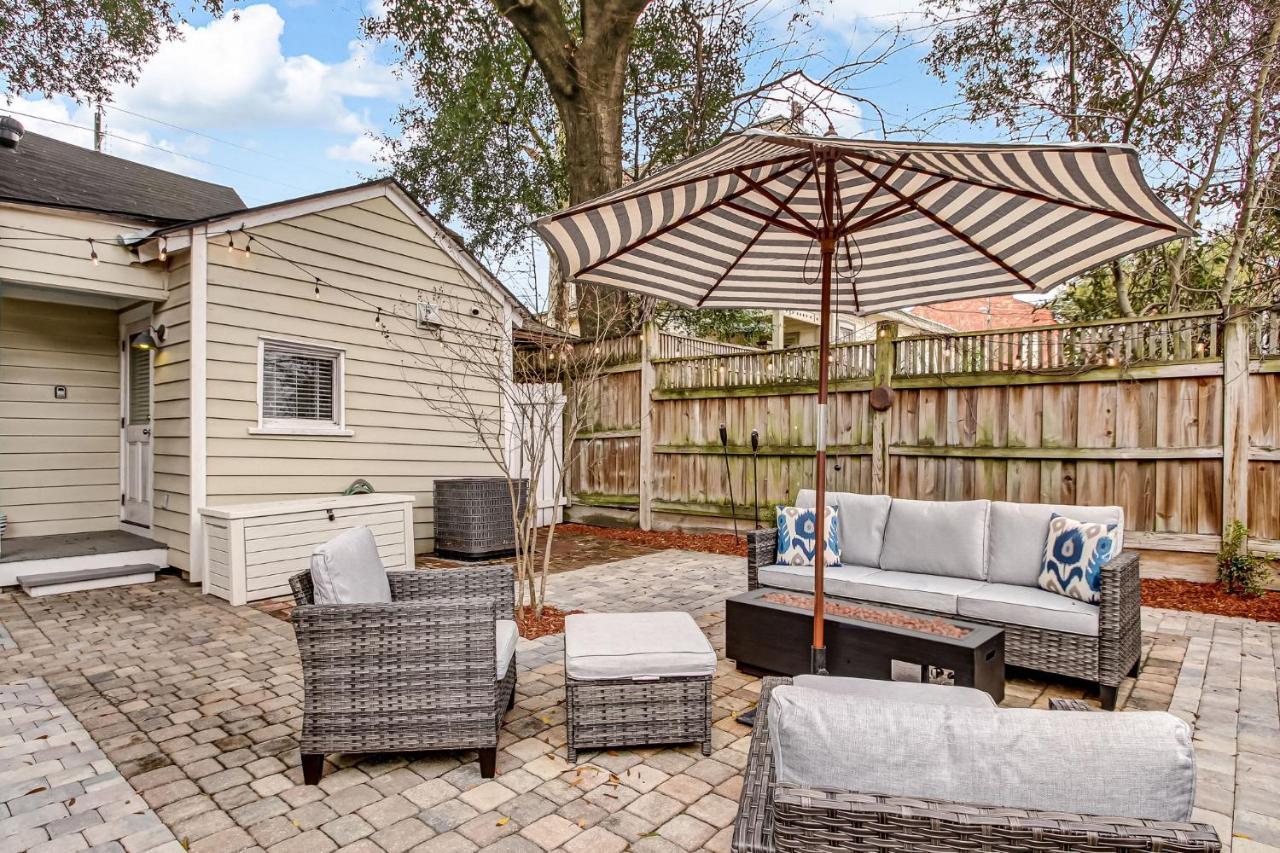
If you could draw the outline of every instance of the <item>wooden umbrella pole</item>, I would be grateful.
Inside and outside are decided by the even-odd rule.
[[[822,675],[827,674],[824,629],[825,610],[824,587],[826,468],[827,412],[830,348],[830,330],[832,267],[837,238],[834,201],[835,177],[834,161],[829,155],[826,159],[822,201],[823,219],[820,242],[821,254],[821,294],[817,408],[815,428],[815,460],[816,476],[814,572],[814,616],[811,658],[811,672]]]

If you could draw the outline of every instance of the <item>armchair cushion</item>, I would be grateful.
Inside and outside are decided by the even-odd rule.
[[[311,556],[310,575],[314,586],[314,604],[339,604],[390,603],[392,599],[386,570],[378,553],[377,544],[369,527],[359,526],[346,531],[316,548]]]
[[[506,675],[515,653],[518,636],[518,630],[517,623],[511,620],[499,619],[496,623],[496,680],[501,681]]]
[[[1107,714],[1029,709],[988,709],[919,703],[888,702],[789,685],[772,690],[767,712],[777,784],[801,788],[821,788],[1046,811],[1177,821],[1189,819],[1194,798],[1195,766],[1190,727],[1173,715],[1156,711]]]

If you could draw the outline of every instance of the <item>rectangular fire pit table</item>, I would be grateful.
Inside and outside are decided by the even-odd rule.
[[[826,603],[856,607],[867,617],[826,614],[827,669],[831,675],[891,680],[894,661],[921,666],[923,676],[931,666],[953,671],[955,684],[984,690],[998,703],[1004,698],[1004,635],[1000,628],[927,614],[919,614],[878,605],[866,605],[829,598]],[[726,656],[736,662],[738,669],[749,674],[793,676],[809,672],[813,621],[811,609],[766,599],[766,595],[813,600],[809,594],[761,587],[726,600]],[[914,620],[938,624],[953,636],[901,625]],[[873,614],[886,618],[887,624],[870,618]]]

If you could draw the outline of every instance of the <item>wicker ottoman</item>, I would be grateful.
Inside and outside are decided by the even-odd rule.
[[[567,720],[567,757],[576,762],[578,750],[699,741],[704,755],[711,754],[711,683],[716,667],[716,653],[689,614],[682,612],[571,614],[564,625]]]

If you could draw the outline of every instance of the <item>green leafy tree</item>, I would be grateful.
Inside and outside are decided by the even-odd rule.
[[[179,25],[189,13],[199,8],[216,15],[222,13],[222,0],[201,0],[190,7],[165,0],[70,0],[66,2],[43,2],[39,0],[0,0],[0,73],[10,94],[68,95],[82,101],[108,100],[112,86],[134,82],[141,64],[156,52],[161,43],[181,36]]]
[[[1131,143],[1138,148],[1162,198],[1205,234],[1202,240],[1184,240],[1172,249],[1154,249],[1137,262],[1112,264],[1108,286],[1094,274],[1080,283],[1093,291],[1082,305],[1109,288],[1113,313],[1131,315],[1152,310],[1175,310],[1203,303],[1256,302],[1265,289],[1273,224],[1265,214],[1274,193],[1280,134],[1276,119],[1280,93],[1273,70],[1280,27],[1280,6],[1270,0],[928,0],[940,23],[927,61],[938,76],[957,82],[968,119],[994,122],[1014,138]],[[1202,274],[1222,257],[1216,280],[1207,283]]]
[[[753,346],[766,346],[770,341],[773,329],[772,317],[768,312],[750,309],[723,309],[705,310],[695,309],[664,302],[658,307],[655,319],[661,328],[678,333]]]
[[[415,90],[414,100],[399,112],[403,138],[390,144],[389,165],[413,190],[466,227],[474,249],[499,258],[524,250],[528,221],[636,180],[716,141],[726,130],[749,122],[805,49],[792,49],[809,16],[806,4],[799,5],[785,36],[775,39],[757,18],[763,7],[727,0],[603,0],[397,0],[382,15],[366,20],[367,33],[392,43]],[[825,91],[845,89],[852,77],[883,60],[897,45],[892,36],[881,39],[818,82]],[[581,287],[577,301],[584,334],[593,334],[592,314],[616,316],[611,289]],[[563,321],[569,305],[552,270],[552,313]],[[822,106],[810,94],[798,111]],[[756,79],[747,81],[749,65]]]

